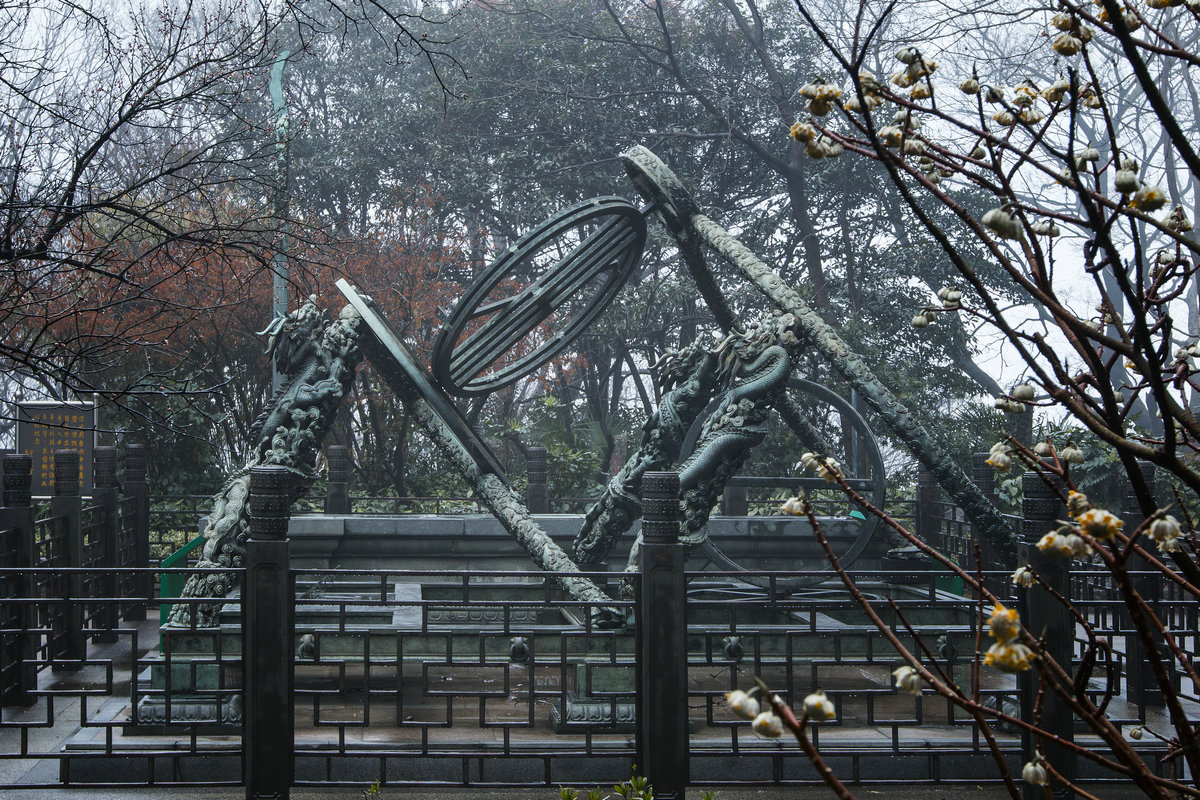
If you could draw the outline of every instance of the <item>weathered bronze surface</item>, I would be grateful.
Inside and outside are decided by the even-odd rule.
[[[452,310],[435,344],[431,369],[444,391],[463,396],[488,394],[521,379],[549,361],[590,325],[615,297],[641,259],[646,237],[645,220],[637,208],[622,198],[604,197],[585,201],[555,215],[515,242],[480,274]],[[540,335],[539,326],[549,319],[554,330],[548,337]]]
[[[596,198],[564,210],[522,237],[481,274],[452,311],[436,344],[432,372],[415,358],[371,301],[343,279],[337,285],[350,303],[332,323],[310,301],[268,329],[277,367],[289,377],[258,424],[259,441],[253,454],[215,498],[201,567],[238,567],[245,549],[249,470],[256,465],[280,465],[294,473],[297,497],[310,476],[314,455],[353,380],[361,349],[436,445],[473,487],[477,495],[541,568],[569,575],[559,581],[572,596],[603,609],[612,599],[592,581],[580,575],[577,565],[599,562],[642,514],[642,477],[649,471],[678,470],[681,490],[681,540],[694,547],[706,546],[715,560],[727,566],[704,533],[710,512],[753,448],[765,439],[767,416],[774,410],[813,448],[828,453],[786,390],[804,348],[816,348],[933,472],[1002,553],[1013,547],[1013,534],[993,506],[827,324],[779,276],[700,211],[676,176],[651,151],[636,147],[622,155],[630,178],[651,205],[642,211],[619,197]],[[694,343],[663,358],[655,368],[663,400],[644,425],[641,444],[589,511],[569,555],[556,545],[509,486],[500,464],[447,393],[469,396],[490,393],[538,370],[588,327],[619,292],[640,259],[646,239],[645,214],[654,213],[677,239],[681,256],[727,337],[715,346]],[[737,321],[704,259],[702,246],[715,250],[778,308],[775,318],[754,322]],[[873,447],[872,480],[854,484],[881,504],[883,465],[866,424],[848,404],[841,402],[840,412]],[[201,571],[189,579],[184,597],[221,598],[233,588],[231,573]],[[873,520],[843,557],[849,562],[863,549],[874,528]],[[202,625],[214,621],[219,602],[196,605]],[[172,614],[172,624],[187,624],[190,606],[179,603]],[[808,391],[837,406],[840,399],[811,384]],[[636,570],[640,547],[635,542],[628,567]]]

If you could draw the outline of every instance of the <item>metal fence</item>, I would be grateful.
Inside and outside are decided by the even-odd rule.
[[[294,660],[294,784],[429,784],[489,786],[588,785],[623,780],[638,761],[635,716],[638,659],[634,628],[604,628],[585,605],[565,597],[550,574],[526,572],[291,571],[296,623],[286,635]],[[810,732],[830,765],[846,781],[982,782],[995,775],[993,760],[975,724],[935,694],[917,698],[894,692],[890,676],[898,656],[856,605],[831,585],[789,594],[747,585],[743,573],[688,573],[686,694],[691,784],[814,784],[820,777],[796,747],[756,737],[726,710],[723,695],[760,677],[792,705],[819,686],[833,700],[838,717]],[[21,597],[7,593],[0,651],[8,654],[17,636],[41,642],[21,664],[35,669],[37,681],[25,703],[0,706],[0,782],[7,788],[56,785],[239,784],[243,750],[245,666],[256,643],[243,638],[240,600],[230,598],[217,628],[157,629],[155,618],[88,629],[86,654],[73,662],[50,656],[47,628],[18,628],[19,620],[73,604],[91,619],[112,597]],[[953,678],[970,687],[978,613],[972,600],[939,590],[934,581],[874,571],[855,576],[881,612],[911,625],[906,644],[919,634]],[[1015,705],[1018,690],[1012,677],[985,669],[980,694],[1002,709]],[[1119,724],[1138,725],[1156,712],[1118,697],[1108,715]],[[1019,771],[1022,744],[1014,731],[993,731],[1011,765]],[[65,571],[87,586],[103,586],[113,571]],[[14,587],[21,575],[0,569],[0,586]],[[619,601],[621,610],[637,617],[640,600]],[[1108,676],[1100,669],[1092,679],[1101,694]],[[794,575],[763,572],[764,583]],[[1179,622],[1194,625],[1194,603]],[[1147,759],[1163,754],[1149,745]]]
[[[628,632],[599,628],[586,605],[568,599],[545,573],[339,572],[293,573],[297,647],[295,671],[296,783],[365,782],[520,785],[610,781],[628,775],[633,761],[634,644]],[[632,611],[633,601],[618,604]]]
[[[589,785],[626,779],[649,738],[671,735],[667,724],[638,711],[658,648],[639,650],[638,633],[656,611],[637,594],[597,617],[594,608],[566,597],[550,573],[291,569],[281,560],[290,623],[247,633],[244,600],[234,593],[214,628],[159,629],[157,578],[189,575],[190,569],[98,567],[114,551],[93,542],[118,541],[136,508],[121,504],[118,519],[68,493],[37,514],[31,505],[9,507],[8,492],[0,516],[0,564],[34,558],[33,567],[0,567],[0,786],[13,787],[72,785],[240,784],[253,739],[243,735],[255,720],[286,742],[290,784]],[[781,588],[795,574],[746,572],[681,574],[680,606],[687,616],[681,674],[688,768],[681,780],[699,785],[816,783],[820,776],[794,747],[757,738],[724,708],[724,694],[761,678],[792,705],[819,686],[833,701],[838,717],[811,730],[829,765],[846,781],[981,782],[996,773],[980,729],[942,698],[896,694],[889,675],[899,662],[890,644],[835,581],[793,592]],[[943,670],[1000,709],[1019,707],[1018,685],[1010,675],[973,669],[979,631],[979,605],[931,572],[857,570],[855,577],[878,611],[916,649],[917,637]],[[1084,624],[1110,645],[1092,671],[1088,690],[1119,725],[1153,722],[1168,728],[1128,621],[1105,574],[1080,561],[1070,571],[1070,593],[1081,612],[1073,650],[1077,660],[1088,655]],[[1133,576],[1187,656],[1200,657],[1200,606],[1152,571]],[[284,651],[293,691],[286,695],[294,732],[290,740],[248,692],[249,668],[263,647]],[[1002,751],[1016,771],[1026,755],[1015,731],[994,730]],[[1138,744],[1161,773],[1176,768],[1159,742]],[[967,536],[954,517],[942,516],[942,536]],[[983,573],[993,585],[1008,587],[1007,570]]]

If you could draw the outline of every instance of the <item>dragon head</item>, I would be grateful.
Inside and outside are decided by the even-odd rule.
[[[285,316],[274,318],[268,326],[256,335],[268,335],[269,339],[265,353],[272,354],[278,371],[285,372],[295,363],[302,360],[304,354],[317,344],[321,328],[325,320],[325,312],[316,306],[316,295],[310,295],[300,307]]]

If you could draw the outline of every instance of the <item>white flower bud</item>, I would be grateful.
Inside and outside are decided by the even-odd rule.
[[[919,672],[911,666],[906,665],[900,667],[893,671],[894,683],[896,689],[902,692],[912,695],[919,696],[926,684]]]
[[[1013,584],[1020,588],[1027,588],[1033,585],[1036,581],[1036,575],[1027,564],[1015,570],[1011,577]]]
[[[738,690],[726,694],[727,703],[730,710],[736,717],[746,720],[753,720],[760,714],[760,705],[757,699],[745,691]]]
[[[1190,231],[1193,227],[1182,206],[1176,206],[1164,217],[1164,224],[1170,230],[1180,233]]]
[[[771,711],[767,710],[760,713],[754,718],[751,727],[754,733],[765,738],[778,738],[782,736],[783,732],[783,725],[782,720]]]
[[[1166,515],[1151,524],[1149,534],[1163,552],[1173,552],[1178,550],[1178,540],[1182,535],[1182,529],[1177,519],[1171,515]]]
[[[1022,229],[1020,223],[1016,220],[1003,208],[993,208],[984,214],[980,222],[993,231],[999,236],[1006,239],[1018,240],[1022,238]]]
[[[1126,195],[1135,193],[1139,189],[1141,184],[1135,170],[1122,169],[1117,171],[1114,181],[1114,187],[1121,193]]]
[[[1041,764],[1040,760],[1035,760],[1026,763],[1022,770],[1022,780],[1027,783],[1037,786],[1045,786],[1049,785],[1049,777],[1045,767]]]
[[[834,706],[822,690],[818,690],[804,698],[803,705],[804,712],[814,721],[825,721],[834,719],[836,714]]]
[[[1060,458],[1068,464],[1082,464],[1085,459],[1081,450],[1072,442],[1068,441],[1060,453]]]

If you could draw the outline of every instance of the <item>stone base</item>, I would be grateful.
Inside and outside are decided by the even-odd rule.
[[[576,728],[583,726],[598,726],[604,728],[604,732],[634,734],[636,725],[636,705],[632,702],[592,698],[581,699],[572,691],[568,691],[564,702],[550,706],[550,719],[556,733],[574,733]]]

